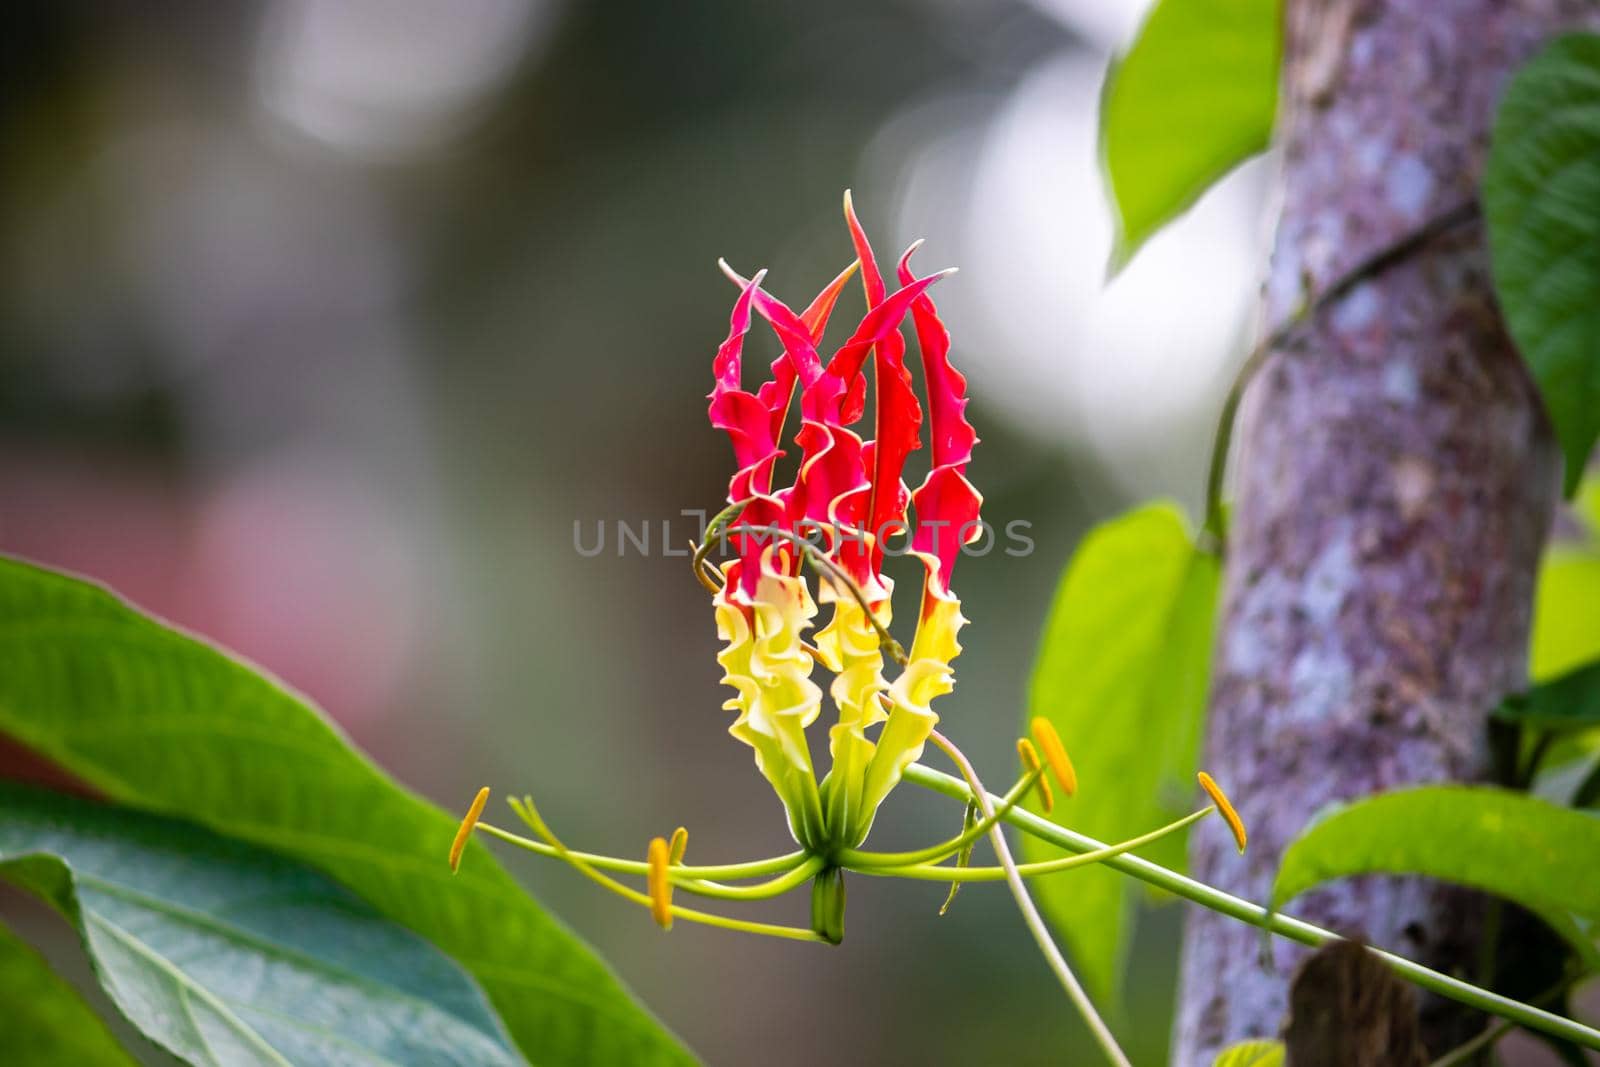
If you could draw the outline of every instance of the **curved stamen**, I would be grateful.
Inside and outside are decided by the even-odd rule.
[[[1047,875],[1095,864],[1145,846],[1184,829],[1218,809],[1214,806],[1207,806],[1167,825],[1134,838],[1100,849],[1051,860],[1016,865],[1017,872],[1025,878]],[[1006,867],[963,867],[920,864],[897,868],[850,868],[866,875],[885,877],[901,877],[918,880],[963,882],[998,881],[1007,878]]]
[[[510,801],[513,808],[558,855],[590,880],[632,902],[654,911],[657,904],[650,895],[640,892],[605,875],[566,848],[543,821],[529,796],[518,802],[514,797]],[[666,910],[672,918],[743,932],[817,943],[826,943],[825,939],[809,928],[791,927],[736,919],[670,904]]]
[[[824,867],[826,862],[821,856],[813,855],[800,865],[788,872],[770,880],[746,886],[730,886],[715,882],[670,876],[672,883],[685,891],[710,898],[744,900],[759,900],[778,896],[803,884]]]
[[[709,878],[753,878],[788,872],[805,860],[808,854],[802,850],[783,855],[740,864],[692,866],[669,864],[669,872],[675,881]],[[546,843],[529,839],[490,824],[479,822],[477,829],[501,840],[546,857],[562,859],[570,856],[600,869],[641,876],[649,874],[647,862],[567,849],[565,853]]]
[[[1040,779],[1042,768],[1035,768],[1020,779],[1005,795],[992,816],[987,816],[955,837],[941,843],[919,850],[896,853],[881,853],[850,849],[842,849],[836,857],[840,865],[857,869],[868,867],[887,868],[936,863],[959,851],[965,846],[986,834],[1011,811]]]
[[[686,827],[679,826],[674,831],[670,839],[669,848],[669,865],[674,866],[681,865],[687,848],[688,840],[688,832]]]

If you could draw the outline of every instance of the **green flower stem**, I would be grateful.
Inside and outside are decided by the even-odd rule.
[[[1107,866],[1230,917],[1313,948],[1338,939],[1337,935],[1313,924],[1257,905],[1133,855],[1120,855],[1101,861]],[[1534,1030],[1560,1037],[1587,1048],[1600,1050],[1600,1032],[1569,1018],[1487,991],[1381,949],[1371,950],[1397,973],[1430,991]],[[1012,810],[1003,820],[1042,840],[1078,853],[1106,849],[1105,844],[1022,810]],[[961,801],[970,801],[975,792],[960,779],[914,762],[906,768],[903,779]]]
[[[1017,872],[1024,877],[1046,875],[1100,863],[1151,843],[1184,829],[1215,811],[1215,806],[1208,806],[1160,828],[1112,846],[1057,859],[1016,865]],[[1008,874],[1006,867],[960,867],[937,865],[914,865],[898,867],[851,867],[864,875],[935,881],[997,881],[1005,879]]]
[[[1517,1027],[1508,1020],[1500,1019],[1489,1025],[1478,1034],[1461,1045],[1446,1052],[1430,1063],[1427,1067],[1461,1067],[1478,1062],[1480,1053],[1492,1046]],[[1535,1004],[1544,1003],[1560,996],[1568,990],[1574,979],[1565,978],[1531,1000]]]
[[[788,873],[807,860],[808,854],[802,850],[784,855],[740,864],[698,866],[678,865],[668,868],[675,885],[702,879],[741,879]],[[524,837],[484,822],[478,822],[476,829],[521,848],[552,858],[576,858],[597,868],[641,876],[648,874],[648,863],[642,860],[633,860],[571,850],[561,851],[547,844]]]
[[[1106,1057],[1117,1067],[1131,1067],[1130,1062],[1056,945],[1031,899],[1010,852],[1002,825],[993,825],[990,834],[992,846],[1007,874],[1007,881],[1028,928],[1050,967],[1080,1013]],[[985,819],[994,817],[994,799],[982,786],[971,763],[958,748],[934,729],[929,736],[958,766],[970,785],[967,791],[968,799],[976,802]],[[1023,814],[1013,809],[1008,818]]]
[[[650,897],[603,874],[565,847],[544,822],[530,798],[523,798],[520,805],[514,798],[511,802],[514,809],[555,851],[556,856],[564,860],[590,880],[628,900],[647,908],[653,905]],[[674,918],[730,930],[780,938],[818,943],[827,943],[823,937],[811,929],[786,926],[736,919],[670,904],[669,909]]]
[[[904,868],[916,865],[936,863],[958,852],[963,848],[988,833],[1021,799],[1033,787],[1044,770],[1042,766],[1018,781],[1001,800],[993,817],[983,819],[953,838],[939,844],[915,851],[895,853],[880,853],[847,848],[839,851],[835,857],[837,865],[866,873],[877,873],[869,868]]]

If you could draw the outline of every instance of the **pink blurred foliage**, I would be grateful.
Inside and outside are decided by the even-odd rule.
[[[0,552],[80,574],[105,584],[143,609],[195,632],[257,663],[318,703],[357,734],[373,729],[401,697],[415,669],[418,621],[416,580],[397,530],[348,472],[324,469],[310,455],[248,468],[212,487],[200,488],[177,482],[168,469],[109,455],[9,454],[0,463]]]

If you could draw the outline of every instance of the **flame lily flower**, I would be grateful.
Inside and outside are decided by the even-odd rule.
[[[644,908],[664,930],[679,920],[794,940],[837,943],[844,934],[845,873],[947,882],[954,888],[968,881],[1006,880],[1042,953],[1113,1063],[1127,1062],[1045,929],[1022,881],[1098,863],[1171,834],[1220,809],[1243,848],[1244,828],[1214,782],[1199,776],[1214,804],[1139,837],[1039,863],[1015,864],[1000,825],[1034,789],[1048,798],[1047,767],[1070,798],[1077,783],[1066,749],[1045,717],[1033,721],[1034,743],[1018,742],[1024,771],[1005,795],[991,798],[963,753],[938,731],[933,701],[952,691],[963,615],[950,578],[963,546],[981,537],[981,497],[966,476],[977,437],[966,417],[966,380],[949,362],[950,339],[928,290],[950,271],[918,277],[910,267],[915,244],[897,261],[892,292],[846,194],[844,214],[856,259],[798,314],[764,288],[764,270],[747,279],[721,264],[738,289],[725,338],[715,353],[708,413],[712,426],[727,433],[736,458],[726,508],[711,522],[692,559],[696,574],[712,593],[732,736],[746,745],[779,799],[799,851],[767,859],[723,865],[686,865],[687,830],[651,839],[643,860],[576,852],[560,841],[528,796],[509,801],[536,837],[529,839],[481,820],[488,789],[478,792],[448,852],[453,869],[474,831],[565,862],[593,881]],[[958,766],[969,791],[960,834],[922,849],[893,853],[862,850],[878,808],[932,742]],[[675,904],[674,891],[718,899],[753,900],[777,897],[809,882],[812,886],[811,924],[802,928],[738,919]],[[922,564],[922,588],[909,652],[891,634],[894,582],[883,571],[888,541],[894,537]],[[858,269],[867,310],[843,344],[824,360],[819,348],[837,300]],[[743,343],[757,318],[770,328],[783,350],[753,392],[744,385]],[[819,778],[808,730],[822,714],[825,696],[835,716],[828,730],[829,769]],[[793,480],[778,480],[791,410],[798,406]],[[903,480],[908,457],[922,449],[926,434],[929,472],[914,491]],[[902,329],[910,320],[927,408],[919,399]],[[971,866],[972,849],[982,837],[991,841],[999,866]],[[714,540],[721,539],[733,556],[721,569],[707,562]],[[826,694],[813,676],[818,665],[830,676]],[[643,891],[616,878],[617,874],[644,881]],[[867,419],[868,376],[874,403]],[[812,633],[823,607],[829,618]]]
[[[979,536],[981,497],[965,476],[977,437],[965,416],[966,382],[949,362],[949,338],[927,290],[948,272],[916,278],[907,251],[897,266],[898,289],[891,293],[847,196],[845,213],[869,310],[845,343],[825,362],[817,349],[836,298],[853,269],[847,268],[799,315],[762,288],[763,275],[747,280],[727,271],[740,286],[727,337],[716,354],[709,414],[713,425],[729,433],[738,467],[730,482],[731,539],[737,552],[714,599],[726,683],[736,692],[724,707],[737,713],[730,732],[747,745],[784,806],[796,841],[819,852],[862,843],[878,807],[921,753],[938,720],[930,702],[951,690],[963,616],[949,579],[961,546]],[[925,572],[916,636],[909,655],[892,683],[885,674],[885,635],[892,619],[893,581],[883,573],[886,538],[906,535]],[[908,315],[913,322],[929,401],[930,473],[914,493],[901,477],[909,456],[920,448],[924,413],[915,391],[901,326]],[[768,380],[752,393],[741,384],[741,352],[754,313],[769,324],[784,349]],[[823,693],[811,677],[817,662],[834,675],[828,691],[838,716],[829,731],[831,769],[819,784],[805,731],[821,713]],[[800,400],[799,461],[792,484],[773,486],[784,423],[797,386]],[[819,575],[817,598],[831,606],[831,616],[809,649],[804,638],[819,611],[806,582],[807,561]],[[864,417],[868,362],[875,381],[871,440],[851,428]]]

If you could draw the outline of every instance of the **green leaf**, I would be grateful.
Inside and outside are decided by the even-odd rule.
[[[1600,726],[1600,660],[1533,688],[1528,693],[1508,698],[1496,712],[1497,717],[1542,731],[1572,731]]]
[[[43,897],[76,925],[106,992],[129,1020],[151,1039],[191,1064],[275,1067],[315,1063],[426,1064],[501,1067],[522,1063],[480,991],[456,964],[411,931],[382,918],[354,894],[315,871],[181,822],[0,784],[0,875]]]
[[[1213,1063],[1213,1067],[1284,1067],[1286,1052],[1284,1043],[1274,1040],[1252,1040],[1230,1046],[1219,1053]]]
[[[1194,764],[1207,691],[1219,568],[1215,558],[1196,549],[1182,513],[1170,504],[1151,504],[1090,530],[1067,568],[1051,611],[1030,689],[1030,713],[1047,716],[1060,733],[1078,771],[1082,791],[1074,798],[1058,798],[1054,820],[1111,843],[1150,830],[1192,810]],[[1116,996],[1133,925],[1134,884],[1110,871],[1091,867],[1067,877],[1039,879],[1033,886],[1043,908],[1069,944],[1087,980],[1104,998]],[[1183,841],[1176,835],[1144,853],[1169,865],[1183,865]],[[1052,854],[1030,836],[1023,849],[1035,860]]]
[[[1295,896],[1332,879],[1371,873],[1423,875],[1486,891],[1516,902],[1545,918],[1571,915],[1590,922],[1600,920],[1600,880],[1594,877],[1596,856],[1600,856],[1600,820],[1527,795],[1491,787],[1425,786],[1376,795],[1331,809],[1287,848],[1273,886],[1272,905],[1276,909]]]
[[[1193,203],[1219,176],[1268,145],[1276,113],[1282,37],[1280,0],[1158,0],[1128,53],[1108,71],[1102,99],[1101,148],[1118,228],[1114,265],[1124,264],[1150,235]]]
[[[1600,659],[1600,478],[1590,478],[1582,484],[1573,508],[1587,535],[1576,543],[1564,542],[1551,545],[1541,561],[1535,595],[1529,670],[1536,683],[1552,679],[1586,663]]]
[[[537,1064],[657,1065],[693,1062],[679,1044],[639,1006],[591,952],[540,908],[478,842],[471,842],[459,875],[452,877],[445,860],[459,817],[439,810],[394,783],[367,760],[307,701],[211,646],[147,618],[96,585],[14,561],[0,560],[0,729],[124,805],[190,819],[318,867],[371,902],[385,916],[413,929],[459,961],[481,984],[528,1059]]]
[[[1593,808],[1600,807],[1600,759],[1596,759],[1590,766],[1587,773],[1572,792],[1570,804],[1576,808]]]
[[[137,1061],[119,1045],[100,1018],[67,982],[54,972],[46,961],[12,932],[0,924],[0,1019],[0,1051],[9,1067],[137,1067]]]
[[[1565,457],[1565,488],[1569,495],[1576,489],[1600,429],[1600,216],[1600,36],[1575,34],[1558,38],[1519,70],[1507,88],[1494,126],[1482,187],[1494,283],[1510,331],[1533,374]]]
[[[1549,548],[1540,564],[1535,595],[1530,658],[1530,674],[1536,682],[1559,677],[1584,664],[1600,657],[1600,553],[1564,545]]]

